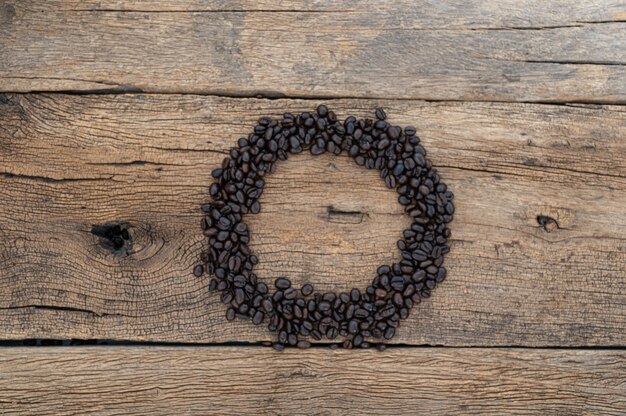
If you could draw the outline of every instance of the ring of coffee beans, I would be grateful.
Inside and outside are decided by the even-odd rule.
[[[412,307],[430,296],[437,283],[445,280],[444,255],[450,250],[447,244],[450,234],[447,224],[452,220],[454,211],[453,195],[441,181],[413,127],[400,128],[386,123],[384,110],[376,108],[376,120],[351,117],[342,122],[325,105],[320,105],[315,113],[304,112],[296,116],[286,112],[281,119],[261,118],[249,137],[239,139],[238,145],[212,174],[216,181],[209,187],[213,202],[201,206],[205,215],[201,222],[203,233],[208,238],[209,248],[200,255],[201,264],[196,265],[193,272],[199,277],[206,273],[213,276],[209,288],[221,292],[221,301],[228,306],[226,319],[251,319],[255,326],[269,320],[268,329],[279,333],[274,348],[281,350],[287,345],[305,348],[311,345],[301,337],[335,340],[341,336],[345,348],[372,346],[370,339],[392,339],[401,319],[407,318]],[[378,169],[387,187],[397,189],[399,202],[413,221],[397,244],[401,254],[401,261],[390,265],[380,265],[371,283],[364,292],[356,288],[347,293],[317,293],[309,283],[297,290],[286,277],[275,279],[273,291],[252,272],[259,259],[249,249],[250,231],[242,217],[247,213],[257,214],[262,209],[259,200],[265,184],[264,175],[275,172],[276,162],[308,149],[315,156],[326,152],[338,155],[344,150],[361,166]],[[340,346],[334,341],[331,348]]]

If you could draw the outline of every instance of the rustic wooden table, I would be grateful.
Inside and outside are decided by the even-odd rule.
[[[0,0],[0,225],[0,414],[23,415],[118,414],[395,414],[458,414],[625,415],[626,407],[626,0],[354,1],[337,2],[180,0]],[[313,109],[323,101],[340,115],[371,116],[376,105],[384,106],[393,124],[415,125],[436,165],[457,196],[448,279],[402,323],[393,345],[382,353],[370,350],[332,351],[325,347],[279,353],[258,344],[272,335],[246,322],[225,322],[223,305],[208,290],[208,279],[193,277],[191,270],[205,241],[199,229],[201,203],[207,202],[210,173],[240,136],[246,135],[258,117]],[[407,222],[393,192],[385,188],[377,173],[356,168],[346,157],[300,156],[283,163],[268,181],[261,214],[250,220],[260,276],[268,280],[284,274],[327,291],[364,287],[378,264],[396,259],[395,241]],[[128,225],[132,241],[118,254],[92,227],[120,223]],[[24,340],[110,340],[97,346],[21,347]]]

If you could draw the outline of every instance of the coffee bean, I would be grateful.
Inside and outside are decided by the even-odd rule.
[[[330,327],[326,332],[326,337],[331,340],[335,339],[336,338],[338,334],[338,330],[334,327]]]
[[[306,284],[302,287],[301,292],[304,296],[309,296],[313,291],[313,286],[309,284]]]
[[[356,334],[357,333],[359,329],[358,327],[359,323],[358,321],[353,319],[354,320],[350,320],[348,324],[348,332],[352,334]]]
[[[258,311],[254,314],[253,318],[253,322],[255,325],[259,325],[263,320],[264,316],[263,312],[259,311]]]
[[[201,277],[204,272],[204,267],[201,265],[196,265],[194,269],[194,275],[197,277]]]
[[[366,309],[360,308],[359,308],[355,311],[354,315],[355,317],[360,318],[362,319],[367,317],[368,315],[369,317],[369,313]]]
[[[318,310],[321,312],[325,312],[329,311],[331,307],[330,303],[326,301],[323,301],[318,304]]]
[[[275,285],[277,289],[284,290],[290,287],[291,285],[291,283],[289,279],[283,278],[279,278],[275,280]]]
[[[259,283],[257,287],[257,291],[261,294],[267,294],[269,289],[265,283]]]
[[[294,299],[297,297],[297,290],[294,288],[289,288],[284,291],[284,297],[289,300]]]
[[[306,349],[311,347],[311,343],[307,341],[301,340],[303,341],[298,341],[296,345],[297,345],[298,348],[302,349]]]
[[[273,309],[273,304],[271,300],[267,298],[262,301],[262,303],[263,309],[268,313],[272,311]]]
[[[234,309],[233,308],[229,308],[226,313],[226,317],[228,321],[231,321],[235,319],[235,313],[236,313]]]

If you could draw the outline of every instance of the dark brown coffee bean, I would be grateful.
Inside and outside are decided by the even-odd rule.
[[[356,334],[358,332],[359,328],[359,323],[358,321],[353,319],[354,320],[350,320],[348,324],[348,332],[352,334]]]
[[[388,340],[392,338],[395,334],[395,328],[391,327],[388,327],[385,331],[383,337]]]
[[[285,299],[291,300],[296,298],[297,296],[297,290],[294,288],[289,288],[284,291],[284,295]]]
[[[262,305],[264,310],[269,313],[270,312],[274,309],[274,304],[273,306],[272,301],[266,298],[266,299],[263,300]]]
[[[298,341],[296,345],[297,347],[298,348],[302,349],[306,349],[311,347],[311,343],[307,341],[301,340],[303,341]]]
[[[393,303],[399,306],[402,306],[404,302],[404,300],[401,293],[400,292],[396,292],[393,297]]]
[[[369,312],[366,309],[360,308],[359,308],[355,311],[354,316],[361,319],[368,317],[366,316],[369,316]]]
[[[236,313],[234,309],[232,308],[228,308],[226,313],[226,317],[228,321],[233,321],[235,318],[235,313]]]
[[[331,340],[335,339],[336,338],[338,334],[338,330],[334,327],[330,327],[326,332],[326,337]]]
[[[331,307],[330,303],[326,301],[323,301],[318,304],[318,310],[321,312],[326,312],[330,310],[331,308]]]
[[[259,311],[258,311],[254,314],[253,318],[253,322],[256,326],[257,325],[261,324],[264,318],[264,316],[263,312]]]
[[[290,287],[291,285],[291,283],[289,279],[285,278],[279,278],[275,280],[275,284],[276,288],[281,289],[279,290],[284,290]]]
[[[309,284],[306,284],[302,287],[301,292],[304,296],[309,296],[313,291],[313,286]]]
[[[260,294],[267,294],[269,289],[265,283],[260,283],[257,285],[257,289]]]
[[[202,265],[198,265],[194,267],[194,272],[193,272],[196,277],[201,277],[204,272],[204,268]]]

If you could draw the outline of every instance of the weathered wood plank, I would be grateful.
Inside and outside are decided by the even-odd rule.
[[[424,2],[345,1],[335,5],[268,1],[256,5],[245,0],[232,5],[220,1],[162,4],[133,1],[21,1],[3,0],[0,4],[0,91],[75,90],[142,90],[148,92],[187,92],[247,96],[261,94],[270,96],[392,98],[454,100],[626,102],[626,2],[604,0],[587,3],[570,0],[547,3],[537,0],[494,2],[456,0]]]
[[[340,0],[331,2],[316,0],[304,2],[297,0],[278,1],[274,0],[172,0],[165,3],[157,0],[130,1],[126,0],[52,0],[43,5],[35,4],[31,9],[40,11],[53,6],[58,10],[75,11],[97,11],[208,12],[309,12],[324,12],[365,13],[374,6],[377,13],[397,14],[397,20],[434,24],[438,27],[457,27],[461,25],[468,25],[474,27],[487,27],[494,25],[509,27],[527,27],[533,24],[548,26],[564,25],[588,22],[596,23],[610,21],[621,21],[625,19],[624,5],[621,1],[607,0],[595,0],[591,2],[583,3],[570,0],[553,0],[548,3],[541,3],[535,0],[501,0],[497,2],[487,2],[478,0],[456,1],[425,1],[399,0],[392,2],[379,2],[374,5],[360,0]]]
[[[332,415],[347,414],[379,415],[384,414],[407,415],[421,414],[438,415],[462,414],[467,415],[559,415],[570,414],[623,415],[626,408],[626,355],[623,351],[559,350],[396,348],[380,353],[376,351],[335,351],[315,349],[304,352],[291,350],[281,354],[261,348],[205,347],[190,348],[90,347],[52,348],[13,348],[0,350],[0,413],[15,415],[73,415],[79,413],[115,415],[162,414],[209,415],[246,414]]]
[[[83,96],[14,94],[1,96],[0,118],[0,339],[45,338],[100,338],[186,342],[246,341],[268,339],[269,334],[247,322],[224,323],[224,308],[207,289],[207,279],[195,279],[190,271],[204,243],[199,227],[199,206],[207,200],[210,172],[239,137],[246,134],[259,116],[311,110],[316,101],[230,99],[198,96],[150,95]],[[454,345],[626,345],[626,139],[626,114],[622,107],[392,101],[335,100],[327,103],[341,116],[371,114],[376,104],[384,105],[393,123],[415,125],[442,176],[457,195],[452,250],[447,261],[449,279],[403,323],[394,342]],[[263,212],[249,221],[253,232],[252,247],[260,256],[259,276],[268,281],[286,273],[298,284],[310,282],[323,291],[364,287],[379,264],[397,258],[395,243],[406,223],[394,192],[386,189],[375,172],[360,169],[345,157],[313,157],[301,155],[283,163],[269,181],[262,199]],[[129,222],[133,245],[127,256],[114,255],[91,230],[93,224]],[[536,216],[547,215],[558,221],[558,228],[542,229]],[[352,215],[334,215],[328,208],[358,212]]]

